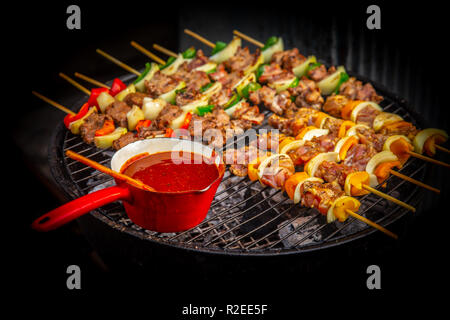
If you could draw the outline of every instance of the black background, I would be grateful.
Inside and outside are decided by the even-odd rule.
[[[218,258],[211,258],[200,268],[194,264],[171,265],[169,256],[166,261],[155,261],[155,266],[149,270],[128,269],[127,265],[106,272],[92,248],[80,233],[76,222],[50,233],[38,234],[28,229],[31,220],[62,203],[57,186],[40,171],[42,166],[29,150],[33,148],[23,143],[29,121],[24,124],[15,126],[10,131],[14,137],[7,144],[13,155],[14,180],[8,202],[14,202],[17,222],[8,224],[14,231],[18,222],[22,234],[12,237],[14,258],[8,260],[18,279],[16,286],[30,294],[30,298],[55,297],[69,303],[76,297],[98,298],[113,295],[111,307],[133,309],[137,306],[115,304],[131,295],[145,299],[149,317],[154,310],[165,310],[171,319],[180,314],[181,306],[189,304],[265,303],[270,305],[272,315],[307,312],[312,302],[321,305],[339,305],[338,310],[353,308],[357,301],[367,306],[368,310],[388,310],[377,306],[386,301],[400,308],[405,297],[422,303],[408,303],[407,309],[428,305],[424,302],[447,283],[448,205],[448,170],[433,167],[428,182],[443,190],[440,197],[424,190],[424,202],[417,215],[403,219],[401,224],[392,227],[403,236],[397,243],[378,234],[371,235],[371,246],[321,254],[319,263],[309,262],[305,268],[301,257],[253,261],[240,260],[224,263]],[[395,92],[413,100],[411,104],[425,119],[428,126],[448,128],[447,94],[448,52],[446,46],[448,30],[446,12],[438,3],[415,5],[409,2],[395,6],[386,2],[377,2],[382,11],[382,30],[369,30],[365,27],[367,3],[316,2],[307,4],[230,2],[210,4],[131,2],[123,3],[76,1],[60,1],[56,3],[34,2],[31,6],[32,18],[25,46],[32,54],[27,60],[33,71],[29,75],[32,89],[64,103],[69,103],[76,90],[57,76],[60,70],[70,75],[77,71],[90,75],[103,82],[125,73],[96,54],[94,49],[101,48],[138,69],[147,59],[128,44],[133,39],[149,49],[154,42],[176,51],[191,43],[181,34],[184,27],[198,27],[197,31],[213,40],[223,39],[225,30],[230,33],[234,27],[250,33],[269,36],[281,31],[285,40],[290,34],[296,39],[301,38],[301,32],[288,31],[290,25],[304,21],[319,39],[310,43],[318,57],[332,58],[326,44],[321,43],[331,28],[331,21],[337,21],[337,26],[350,24],[356,33],[374,42],[374,59],[381,59],[375,53],[386,47],[410,62],[396,75],[390,72],[385,86],[389,86],[393,77],[401,77]],[[38,110],[47,113],[43,126],[51,127],[63,118],[61,114],[32,97],[30,103],[23,105],[24,119]],[[382,291],[368,291],[365,285],[366,269],[369,264],[380,265],[382,272]],[[65,269],[71,264],[81,265],[83,290],[67,291]],[[79,4],[82,14],[82,30],[67,30],[66,25],[66,7],[71,4]],[[50,142],[34,137],[33,145],[45,146]],[[389,56],[378,63],[395,64],[394,56]],[[409,89],[409,78],[421,78]],[[347,53],[338,49],[338,59]],[[424,98],[414,92],[427,92]],[[313,309],[320,314],[326,309]],[[22,192],[25,181],[28,191]],[[352,48],[358,48],[358,43],[352,43]],[[361,73],[356,66],[353,71]],[[338,64],[346,61],[331,61]]]

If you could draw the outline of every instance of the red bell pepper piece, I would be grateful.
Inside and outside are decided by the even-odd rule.
[[[166,130],[165,137],[172,137],[174,132],[175,131],[171,128],[167,128]]]
[[[137,122],[136,129],[139,134],[141,128],[148,127],[150,126],[151,122],[151,120],[141,120]]]
[[[110,90],[109,91],[109,92],[113,97],[119,93],[120,92],[127,88],[127,85],[120,80],[121,79],[115,78],[112,85]]]
[[[89,106],[90,107],[88,103],[85,103],[80,109],[78,113],[74,115],[69,114],[64,117],[64,123],[67,128],[69,128],[70,124],[71,123],[82,118],[82,117],[86,115],[89,110]]]
[[[95,135],[96,136],[103,136],[113,132],[115,129],[114,121],[112,120],[105,120],[103,125],[101,129],[96,130]]]
[[[97,100],[98,96],[103,92],[107,92],[110,90],[107,88],[94,88],[91,90],[91,94],[87,103],[92,107],[95,106],[100,113],[101,111],[99,108]]]
[[[182,125],[181,125],[180,129],[188,129],[190,123],[192,118],[192,114],[193,113],[189,112],[187,113]]]

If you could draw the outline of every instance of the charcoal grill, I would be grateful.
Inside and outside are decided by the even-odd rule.
[[[338,222],[327,224],[324,216],[314,209],[304,208],[294,204],[282,191],[263,186],[246,178],[233,176],[227,171],[211,205],[207,218],[195,228],[179,233],[164,234],[142,229],[128,218],[121,203],[109,204],[90,213],[93,217],[109,227],[141,240],[165,246],[210,253],[233,255],[263,255],[298,254],[341,245],[369,235],[376,230],[351,217],[343,223]],[[61,123],[53,135],[49,156],[52,173],[62,189],[71,198],[76,198],[84,195],[93,190],[113,183],[113,178],[65,157],[65,150],[72,150],[109,167],[113,151],[98,149],[94,146],[85,144],[80,137],[72,134]],[[360,197],[361,205],[359,213],[379,224],[386,227],[399,219],[405,214],[413,214],[405,209],[371,194]],[[398,114],[418,127],[424,127],[421,118],[408,107],[406,102],[376,83],[372,83],[378,92],[385,98],[381,105],[385,111]],[[391,175],[382,191],[414,206],[420,202],[421,197],[420,188]],[[426,174],[427,164],[415,158],[411,158],[401,170],[402,173],[419,180],[423,180]],[[255,129],[270,129],[266,121],[272,112],[265,111],[265,121]],[[246,137],[238,136],[226,144],[236,144]],[[121,77],[124,82],[131,80],[131,76]],[[361,76],[357,76],[360,80],[369,81]]]

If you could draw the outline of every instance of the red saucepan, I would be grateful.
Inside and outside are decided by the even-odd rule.
[[[32,227],[39,231],[48,231],[59,227],[93,210],[111,202],[122,200],[128,217],[136,224],[146,229],[159,232],[176,232],[186,230],[196,226],[205,218],[215,194],[225,172],[225,167],[220,156],[210,148],[199,143],[186,140],[167,138],[157,138],[138,141],[128,145],[115,153],[111,160],[111,169],[117,172],[135,156],[147,153],[150,155],[162,152],[190,152],[201,155],[207,159],[211,159],[218,169],[218,177],[202,190],[194,191],[167,192],[149,191],[116,179],[116,186],[106,188],[81,197],[49,212],[33,222]]]

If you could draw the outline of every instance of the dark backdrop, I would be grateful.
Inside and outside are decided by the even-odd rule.
[[[376,2],[381,8],[381,30],[367,30],[365,23],[367,18],[366,9],[370,3],[315,2],[307,4],[230,2],[212,4],[131,2],[123,3],[76,1],[60,1],[55,3],[35,2],[31,5],[32,18],[25,46],[32,53],[27,62],[33,67],[29,77],[32,89],[75,109],[72,103],[83,94],[58,77],[58,71],[72,76],[76,70],[104,82],[125,72],[95,53],[95,48],[101,48],[134,67],[140,69],[147,59],[128,44],[133,39],[149,49],[155,42],[175,51],[194,45],[210,52],[207,48],[183,34],[183,28],[189,28],[214,41],[229,41],[234,28],[263,41],[273,34],[282,36],[287,48],[295,46],[305,55],[314,54],[326,63],[343,64],[350,70],[373,79],[405,99],[425,119],[427,126],[448,129],[446,43],[448,30],[444,8],[437,3],[415,5],[410,2],[398,6],[385,2]],[[250,272],[244,262],[242,268],[229,273],[220,268],[220,261],[214,261],[199,272],[195,267],[180,265],[176,269],[177,276],[163,270],[166,265],[161,261],[154,261],[162,273],[157,277],[148,273],[130,273],[127,269],[110,271],[80,232],[76,222],[48,234],[36,234],[27,227],[33,219],[65,201],[50,173],[47,162],[47,150],[52,130],[64,115],[32,96],[30,102],[22,106],[23,114],[10,130],[11,136],[8,145],[13,153],[16,183],[12,189],[19,190],[27,182],[29,193],[13,193],[10,198],[15,204],[15,213],[23,232],[14,250],[21,259],[9,261],[13,268],[19,271],[19,279],[25,279],[22,289],[33,288],[38,292],[57,293],[62,298],[98,292],[123,293],[119,288],[142,292],[158,305],[169,300],[181,303],[212,301],[216,303],[271,303],[277,312],[297,310],[296,299],[319,298],[325,292],[333,292],[332,298],[349,291],[356,296],[372,298],[429,292],[437,285],[446,282],[445,271],[449,264],[443,261],[448,241],[446,234],[447,226],[448,172],[441,168],[432,168],[427,182],[442,189],[441,197],[424,190],[424,202],[416,215],[405,218],[397,230],[402,232],[402,239],[395,244],[377,235],[372,236],[380,243],[379,249],[358,249],[354,256],[341,259],[334,255],[327,265],[299,272],[288,267],[289,261],[253,264]],[[65,268],[70,264],[79,264],[83,271],[83,289],[81,293],[68,292],[65,288]],[[382,266],[383,292],[379,294],[365,290],[365,269],[370,263]],[[67,6],[75,3],[81,7],[81,30],[68,30],[65,23]],[[183,288],[182,293],[161,296],[159,292],[178,285],[193,285],[189,289]],[[275,303],[275,298],[286,296],[291,303]],[[277,285],[277,289],[267,290],[266,285]],[[286,292],[295,287],[294,296]],[[232,290],[235,294],[221,298]],[[180,309],[172,309],[174,315]]]

